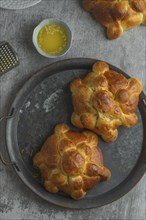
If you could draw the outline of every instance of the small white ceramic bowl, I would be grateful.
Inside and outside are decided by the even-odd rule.
[[[72,34],[71,30],[68,25],[64,22],[58,19],[50,18],[44,20],[39,24],[37,25],[33,32],[33,35],[32,40],[35,47],[38,52],[42,55],[48,58],[56,58],[64,55],[68,52],[71,47],[72,41]],[[67,34],[68,39],[68,43],[66,47],[63,52],[59,53],[60,54],[51,55],[46,53],[42,50],[41,49],[38,44],[37,37],[39,32],[41,28],[48,24],[51,24],[49,23],[54,23],[62,25],[65,29]]]

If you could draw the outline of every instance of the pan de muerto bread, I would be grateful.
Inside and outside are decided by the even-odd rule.
[[[99,181],[105,181],[110,178],[110,172],[107,168],[103,166],[103,161],[102,154],[98,146],[98,140],[97,136],[93,133],[89,131],[84,131],[81,133],[72,131],[64,124],[56,125],[54,134],[49,137],[44,144],[39,152],[34,156],[33,160],[33,164],[40,170],[42,177],[44,181],[44,186],[47,191],[54,193],[58,192],[60,190],[66,193],[75,199],[80,199],[85,196],[87,191],[96,185]]]
[[[74,109],[71,119],[73,125],[79,128],[86,128],[95,132],[96,133],[101,135],[104,140],[108,142],[115,140],[118,134],[117,128],[121,125],[126,127],[130,127],[136,125],[138,121],[137,115],[135,114],[139,99],[139,94],[141,93],[142,89],[141,83],[135,78],[131,78],[127,79],[121,74],[109,69],[108,63],[100,62],[96,62],[93,66],[93,70],[83,79],[78,79],[74,80],[71,84],[72,98]]]
[[[83,6],[83,8],[87,11],[91,12],[91,13],[96,20],[98,22],[105,26],[107,29],[107,35],[109,39],[115,39],[121,36],[122,35],[124,30],[137,26],[141,24],[146,24],[146,0],[82,0]]]

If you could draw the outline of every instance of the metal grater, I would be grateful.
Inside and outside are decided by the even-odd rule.
[[[19,61],[17,55],[13,49],[8,42],[3,41],[3,42],[0,43],[0,75],[1,75],[6,72],[10,70],[19,64]]]

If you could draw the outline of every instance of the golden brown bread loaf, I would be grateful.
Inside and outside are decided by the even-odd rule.
[[[109,69],[108,63],[100,62],[96,62],[93,66],[93,70],[83,79],[78,79],[74,80],[71,84],[72,98],[74,109],[71,119],[73,125],[79,128],[86,128],[95,132],[96,133],[101,135],[104,140],[108,142],[115,140],[118,134],[117,128],[121,125],[128,127],[133,126],[137,124],[138,119],[135,113],[138,104],[139,98],[139,94],[141,93],[142,89],[141,83],[136,79],[134,78],[127,79],[121,74]]]
[[[54,134],[49,137],[44,144],[39,152],[34,156],[33,161],[34,166],[38,167],[41,173],[42,177],[44,181],[44,186],[47,191],[54,193],[58,192],[60,190],[68,194],[73,198],[77,200],[85,196],[86,192],[93,187],[100,181],[104,181],[110,178],[110,172],[107,168],[103,166],[103,161],[102,154],[98,146],[98,140],[97,136],[93,133],[89,131],[85,131],[81,133],[72,131],[64,124],[56,125]]]
[[[91,13],[96,20],[98,22],[105,26],[107,29],[107,35],[109,39],[115,39],[121,36],[122,35],[124,30],[137,26],[141,24],[146,24],[146,0],[82,0],[83,4],[83,8],[87,11],[91,12]]]

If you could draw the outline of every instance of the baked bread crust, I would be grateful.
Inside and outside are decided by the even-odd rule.
[[[146,0],[82,0],[83,6],[83,7],[86,11],[91,12],[91,13],[96,20],[98,22],[105,26],[107,29],[107,37],[110,39],[115,39],[121,36],[122,35],[124,30],[132,28],[141,24],[146,24]]]
[[[34,156],[33,160],[33,164],[40,170],[42,177],[44,181],[44,186],[47,191],[54,193],[58,192],[60,190],[68,194],[73,198],[77,200],[83,198],[88,190],[95,186],[98,182],[106,180],[110,178],[110,172],[107,168],[103,166],[103,161],[102,154],[98,146],[98,140],[97,136],[93,133],[89,131],[84,131],[81,133],[72,131],[64,124],[60,124],[55,127],[54,134],[49,137],[44,144],[39,152]]]
[[[71,119],[73,125],[79,128],[86,128],[93,131],[98,134],[102,136],[103,140],[108,142],[113,141],[117,138],[118,132],[117,128],[122,125],[128,128],[137,124],[138,120],[137,115],[135,114],[139,99],[139,95],[142,91],[142,87],[140,81],[134,78],[130,78],[128,79],[121,74],[109,69],[108,63],[100,62],[96,62],[93,66],[92,72],[91,72],[83,79],[77,79],[72,82],[70,87],[72,94],[72,99],[74,110]]]

